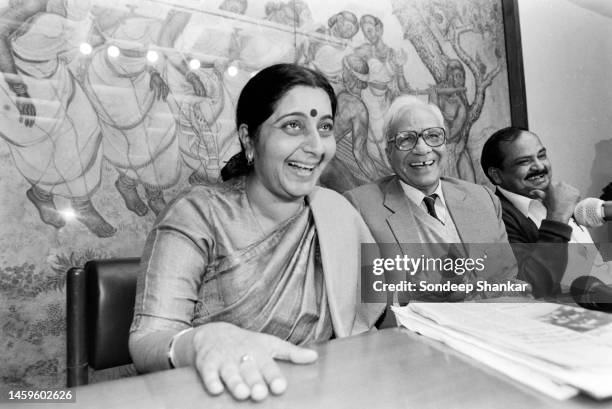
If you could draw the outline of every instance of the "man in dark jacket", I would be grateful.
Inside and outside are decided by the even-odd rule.
[[[572,216],[576,205],[580,198],[579,191],[565,182],[553,181],[551,165],[545,148],[537,135],[524,129],[513,127],[508,127],[495,132],[484,145],[481,157],[481,164],[485,173],[492,183],[496,185],[496,193],[502,203],[503,217],[509,240],[513,245],[514,251],[519,263],[519,272],[531,272],[531,276],[521,278],[531,283],[536,296],[552,295],[558,292],[568,261],[568,242],[583,243],[593,243],[589,233],[575,222]],[[521,262],[542,263],[542,269],[520,269]]]

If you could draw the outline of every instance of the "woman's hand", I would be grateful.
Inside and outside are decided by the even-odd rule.
[[[305,364],[314,362],[317,358],[316,351],[299,347],[270,335],[249,331],[227,323],[212,323],[195,328],[192,341],[195,352],[195,365],[209,393],[216,395],[221,394],[225,388],[238,400],[243,400],[249,397],[256,401],[264,400],[270,392],[276,395],[283,393],[286,389],[287,383],[274,359],[283,360],[298,364]]]

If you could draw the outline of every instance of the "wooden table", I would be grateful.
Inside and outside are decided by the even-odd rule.
[[[76,389],[77,404],[54,405],[63,408],[83,407],[88,408],[182,408],[243,408],[247,407],[270,408],[450,408],[612,408],[612,401],[597,402],[583,395],[568,401],[557,401],[516,383],[493,370],[484,367],[438,343],[408,332],[394,328],[329,342],[317,346],[319,358],[316,364],[302,366],[282,364],[282,369],[288,378],[289,388],[281,397],[270,397],[264,403],[237,402],[226,393],[218,397],[211,397],[206,393],[196,372],[190,367],[90,385]]]

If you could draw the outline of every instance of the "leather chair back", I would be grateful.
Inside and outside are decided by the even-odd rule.
[[[131,360],[128,347],[129,331],[133,316],[139,262],[139,258],[124,258],[120,259],[96,260],[88,261],[83,268],[73,268],[68,271],[67,280],[67,385],[71,387],[88,383],[88,367],[98,370],[130,364]]]

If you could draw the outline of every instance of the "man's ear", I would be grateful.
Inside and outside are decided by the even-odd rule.
[[[500,175],[500,169],[498,168],[493,167],[489,167],[487,171],[488,176],[490,177],[495,185],[501,185],[502,183],[502,179]]]

